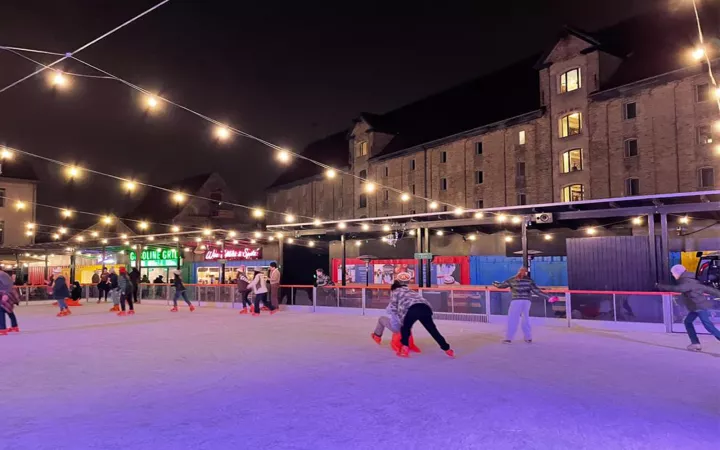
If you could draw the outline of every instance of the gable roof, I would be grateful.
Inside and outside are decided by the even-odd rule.
[[[349,159],[348,134],[351,130],[344,130],[309,144],[301,153],[304,156],[336,168],[342,168],[349,166]],[[322,174],[324,169],[316,164],[301,158],[295,158],[290,167],[278,177],[274,183],[270,186],[270,189]]]
[[[156,222],[168,222],[178,215],[179,211],[172,203],[168,192],[158,189],[149,188],[144,198],[133,211],[129,214],[129,218],[139,220],[148,220]],[[197,193],[214,174],[212,173],[204,173],[187,178],[161,186],[161,188],[193,194]]]
[[[9,161],[0,161],[0,179],[5,178],[26,180],[36,182],[38,178],[31,162],[26,158],[15,158]]]

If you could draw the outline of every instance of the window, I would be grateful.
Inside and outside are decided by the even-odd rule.
[[[440,190],[445,191],[446,191],[448,187],[447,178],[441,178],[440,189]]]
[[[387,177],[389,176],[389,166],[385,166],[384,169],[384,176]]]
[[[697,138],[699,144],[704,145],[710,144],[713,142],[713,138],[712,134],[711,127],[707,125],[697,127]]]
[[[561,160],[561,173],[568,173],[583,170],[583,166],[582,149],[573,149],[563,153]]]
[[[526,187],[526,181],[525,172],[526,174],[525,166],[525,162],[516,162],[516,188],[520,189]]]
[[[564,73],[560,76],[560,93],[564,93],[573,91],[579,89],[581,85],[580,68],[576,68],[568,71]]]
[[[517,205],[526,205],[527,203],[527,198],[525,193],[517,193]]]
[[[0,221],[0,245],[3,245],[4,243],[4,221]]]
[[[356,144],[356,157],[366,156],[368,151],[368,148],[367,141],[361,141]]]
[[[709,84],[705,83],[705,84],[696,85],[695,90],[696,88],[696,102],[705,102],[711,100],[711,92]]]
[[[637,106],[635,102],[630,102],[632,103],[628,103],[624,104],[623,115],[624,113],[624,120],[628,120],[636,118],[637,114]]]
[[[571,202],[582,201],[584,198],[584,186],[580,184],[574,184],[562,188],[562,202]]]
[[[415,195],[416,193],[416,188],[415,184],[414,184],[410,186],[410,190],[412,195]]]
[[[447,161],[447,153],[446,151],[442,151],[441,154],[441,163],[446,163]]]
[[[385,202],[389,201],[389,192],[388,190],[384,190],[383,197]]]
[[[484,200],[476,200],[476,209],[483,209],[484,207]]]
[[[367,170],[361,170],[358,175],[360,179],[367,179]]]
[[[477,142],[476,141],[475,146],[476,155],[482,155],[483,153],[483,143],[481,142]]]
[[[526,141],[526,133],[524,130],[520,130],[518,134],[518,141],[519,145],[525,145]]]
[[[581,113],[577,112],[570,114],[562,117],[559,122],[559,133],[561,138],[579,134],[581,132],[582,124]]]
[[[442,210],[443,212],[447,212],[449,209],[450,208],[446,205],[443,205]]]
[[[359,208],[366,208],[367,206],[367,195],[365,194],[360,194],[359,199]]]
[[[414,171],[416,168],[416,164],[415,159],[411,159],[410,162],[409,166],[410,166],[409,170]]]
[[[702,168],[698,170],[699,176],[699,188],[712,188],[715,186],[714,173],[714,169],[711,167],[705,167],[707,168]]]
[[[0,207],[4,207],[5,205],[5,201],[6,193],[5,189],[0,189]]]
[[[625,141],[625,156],[626,158],[639,156],[638,155],[638,146],[637,139],[629,139]]]
[[[476,184],[483,184],[484,180],[484,175],[483,171],[476,171],[475,176]]]
[[[640,194],[639,183],[639,178],[629,178],[625,180],[625,196],[635,196]]]

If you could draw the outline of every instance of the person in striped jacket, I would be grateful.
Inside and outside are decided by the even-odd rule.
[[[508,312],[508,322],[507,326],[506,337],[503,343],[510,344],[516,333],[519,321],[522,315],[522,321],[521,325],[524,337],[526,343],[532,343],[532,336],[529,318],[531,303],[531,297],[535,296],[551,302],[556,301],[557,297],[552,297],[540,290],[532,279],[528,276],[528,269],[522,266],[518,271],[516,275],[503,282],[494,282],[493,284],[496,288],[505,289],[509,288],[512,296]]]

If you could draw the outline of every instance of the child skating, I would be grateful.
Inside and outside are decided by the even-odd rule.
[[[134,315],[135,313],[133,303],[133,284],[129,277],[129,276],[125,267],[121,267],[119,270],[118,287],[119,285],[121,310],[118,314],[118,316]],[[129,310],[126,314],[126,301],[129,307]]]
[[[263,273],[258,271],[255,274],[253,281],[248,286],[254,294],[254,310],[252,314],[254,316],[260,316],[260,303],[262,302],[270,312],[271,315],[276,313],[278,311],[268,299],[268,287],[267,278]]]
[[[401,346],[397,354],[399,357],[409,357],[411,332],[413,325],[419,320],[425,328],[435,340],[444,352],[451,357],[455,357],[454,352],[444,338],[437,329],[432,317],[433,313],[429,303],[418,293],[409,289],[406,285],[396,280],[391,287],[391,299],[386,311],[392,316],[397,316],[400,324]]]
[[[173,299],[173,308],[169,311],[174,312],[178,312],[177,300],[182,297],[189,307],[190,311],[192,312],[196,309],[189,300],[186,293],[186,289],[182,281],[180,269],[176,269],[172,272],[174,276],[173,280],[173,284],[175,288],[175,293]]]
[[[371,338],[379,345],[381,345],[383,333],[386,328],[390,330],[392,334],[391,343],[391,349],[397,353],[401,347],[401,323],[397,315],[389,312],[389,316],[383,316],[379,318],[374,332],[371,333]],[[412,335],[410,335],[408,348],[409,347],[410,351],[421,353],[420,348],[416,346]]]
[[[16,316],[14,312],[14,307],[20,303],[19,295],[13,286],[13,282],[10,276],[5,271],[0,271],[0,336],[4,336],[10,333],[16,333],[20,331],[18,325]],[[8,316],[11,324],[10,328],[6,328],[6,313]]]
[[[57,317],[63,317],[71,314],[65,299],[69,297],[70,293],[65,277],[62,274],[60,269],[56,268],[53,271],[53,282],[52,291],[53,299],[57,301],[60,311],[57,315]]]

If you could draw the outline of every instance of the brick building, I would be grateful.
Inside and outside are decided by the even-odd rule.
[[[549,51],[383,115],[362,113],[351,128],[309,145],[304,154],[323,163],[354,173],[358,177],[411,194],[472,209],[714,189],[719,168],[712,123],[720,117],[705,65],[684,57],[695,44],[692,19],[683,15],[655,15],[635,18],[592,34],[567,27]],[[322,169],[305,161],[297,161],[268,191],[268,209],[331,220],[429,212],[430,204],[417,196],[403,202],[398,193],[378,187],[373,193],[364,192],[362,180],[344,175],[325,180]]]

